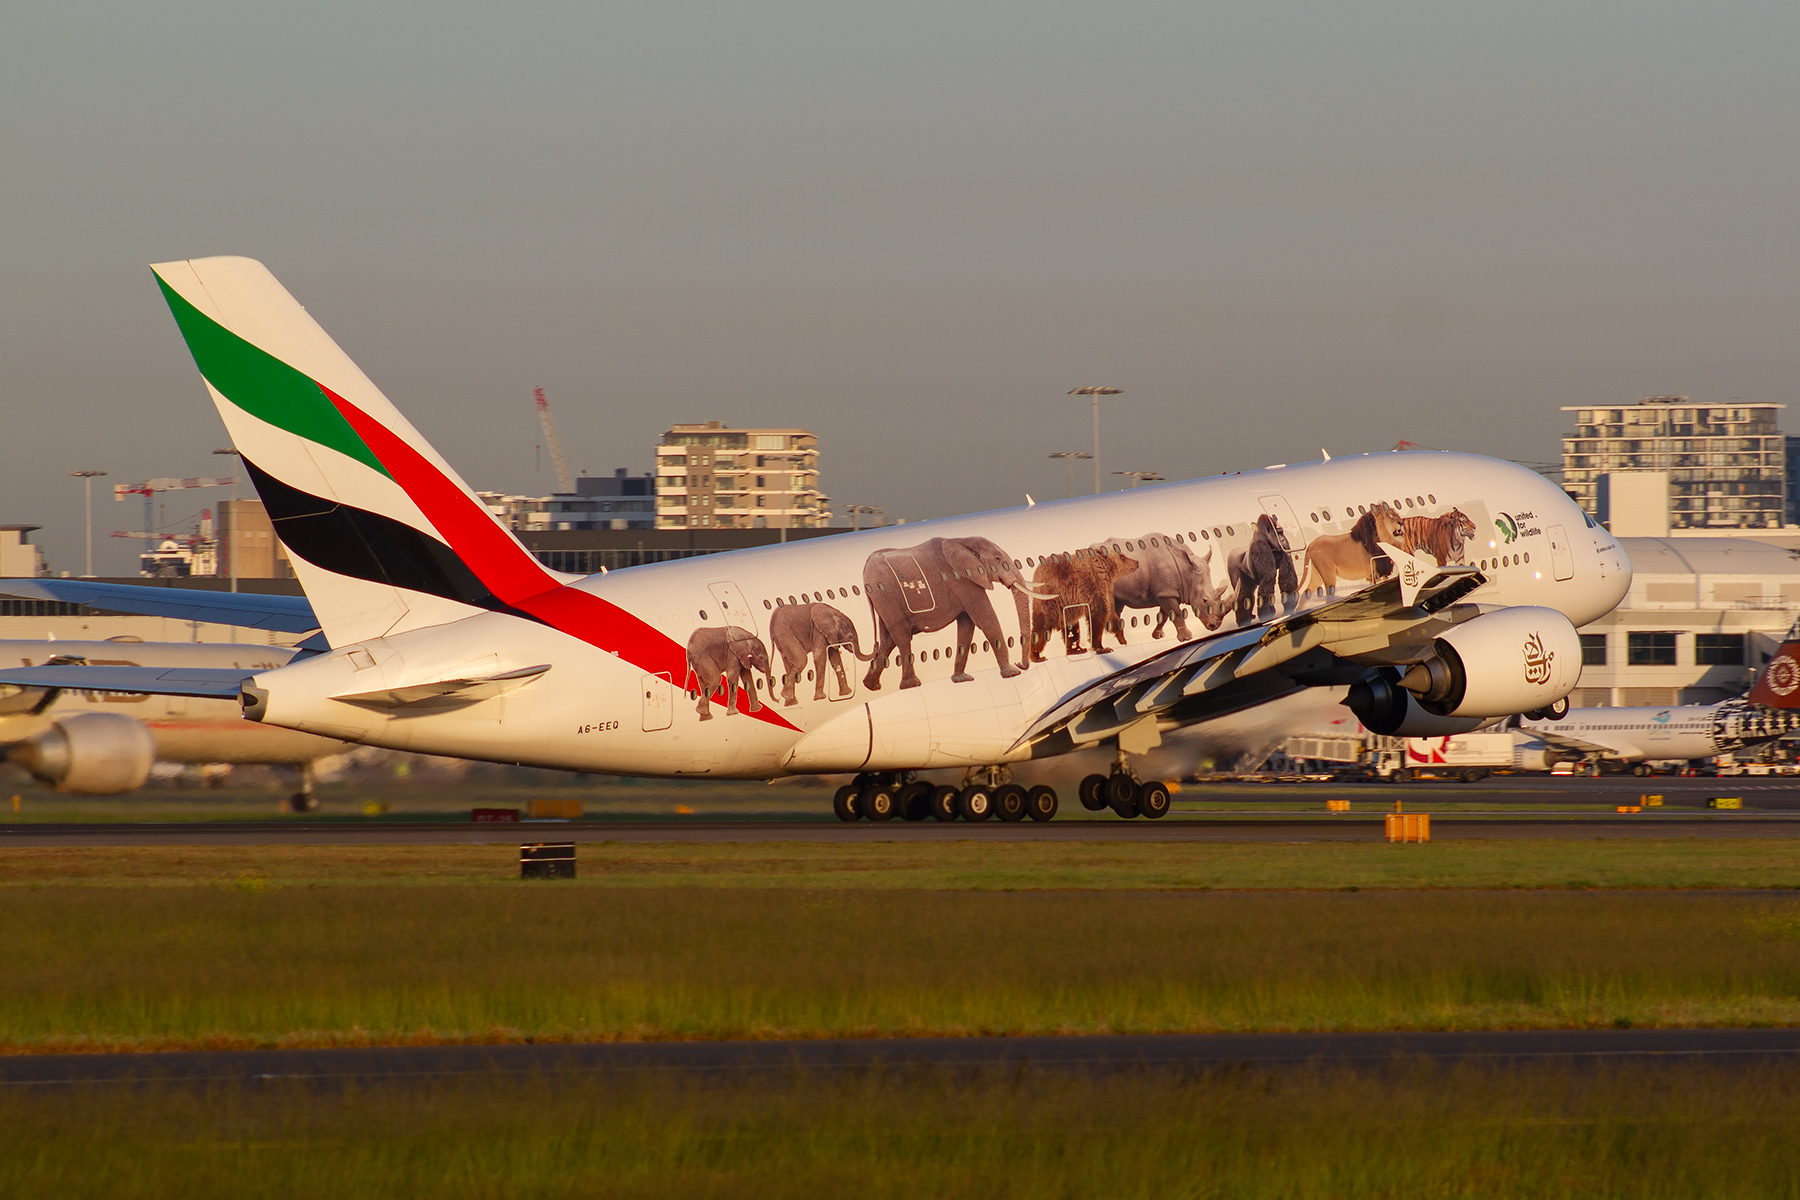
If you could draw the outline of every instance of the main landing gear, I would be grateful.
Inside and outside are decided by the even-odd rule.
[[[1121,818],[1128,819],[1139,816],[1157,820],[1168,813],[1170,805],[1170,794],[1166,785],[1159,780],[1139,781],[1125,753],[1121,750],[1110,775],[1093,774],[1084,778],[1079,786],[1079,796],[1084,809],[1097,812],[1110,807]]]
[[[1058,798],[1055,790],[1042,784],[1028,789],[1012,782],[1010,769],[1004,766],[969,768],[961,788],[915,780],[913,772],[864,773],[835,793],[832,807],[838,819],[848,822],[864,819],[881,823],[899,817],[910,822],[924,820],[982,822],[996,817],[1003,822],[1049,821],[1057,814]]]

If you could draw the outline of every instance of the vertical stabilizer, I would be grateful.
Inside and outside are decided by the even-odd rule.
[[[541,566],[261,263],[246,258],[220,257],[154,264],[153,270],[208,388],[330,641],[339,645],[465,617],[483,609],[505,609],[560,585],[562,579]]]
[[[1800,709],[1800,624],[1795,625],[1765,666],[1745,698],[1751,703],[1774,709],[1787,710]]]

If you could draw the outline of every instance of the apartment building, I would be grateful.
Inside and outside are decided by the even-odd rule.
[[[1609,524],[1614,477],[1630,489],[1635,504],[1646,495],[1666,496],[1667,530],[1780,528],[1787,510],[1788,443],[1777,426],[1780,404],[1734,402],[1718,405],[1696,405],[1687,396],[1649,396],[1626,406],[1562,408],[1575,414],[1576,433],[1563,439],[1564,487],[1592,517]]]
[[[729,427],[716,420],[697,424],[676,424],[663,434],[656,449],[656,529],[697,528],[738,529],[819,529],[828,527],[831,518],[830,501],[819,488],[817,435],[805,429]]]

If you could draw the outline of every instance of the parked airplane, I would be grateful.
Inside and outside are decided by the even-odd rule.
[[[0,755],[61,792],[106,795],[130,791],[142,786],[154,762],[264,764],[298,767],[301,784],[288,803],[298,811],[313,807],[312,763],[350,748],[341,740],[245,721],[236,700],[161,696],[103,690],[0,686]],[[237,596],[187,592],[172,588],[47,579],[0,579],[0,594],[87,604],[152,615],[208,620],[300,634],[318,628],[309,606],[301,597],[255,597],[249,610],[237,604]],[[266,670],[288,663],[296,652],[288,647],[240,643],[158,643],[125,637],[96,641],[54,640],[0,640],[0,663],[249,670]]]
[[[1386,453],[1300,464],[642,567],[579,579],[539,564],[259,262],[216,257],[156,265],[160,285],[330,642],[330,650],[269,671],[186,672],[179,680],[143,668],[58,666],[0,670],[0,681],[241,698],[244,715],[266,724],[395,749],[596,772],[749,778],[854,772],[834,803],[842,818],[1050,819],[1057,793],[1010,783],[1010,765],[1103,745],[1115,751],[1114,771],[1082,782],[1082,802],[1130,816],[1167,812],[1166,787],[1134,776],[1132,759],[1158,745],[1162,735],[1318,687],[1348,686],[1347,703],[1368,728],[1391,734],[1465,732],[1497,716],[1564,705],[1581,672],[1577,626],[1612,610],[1630,583],[1624,550],[1543,476],[1504,461],[1449,453]],[[914,775],[934,768],[962,769],[965,787],[930,787]],[[751,466],[716,446],[711,471],[728,473]]]
[[[1706,705],[1572,709],[1557,723],[1523,717],[1515,730],[1521,760],[1530,769],[1548,770],[1555,762],[1572,759],[1582,762],[1587,773],[1598,775],[1610,765],[1633,765],[1635,774],[1649,774],[1649,762],[1696,760],[1772,741],[1800,729],[1800,625],[1796,624],[1746,695]]]

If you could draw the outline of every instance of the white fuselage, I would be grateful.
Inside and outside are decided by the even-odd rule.
[[[959,581],[897,554],[936,539],[983,539],[1018,565],[1021,578],[1042,594],[1045,562],[1093,545],[1163,547],[1177,534],[1204,574],[1200,593],[1231,598],[1244,589],[1229,564],[1248,547],[1259,516],[1278,521],[1289,542],[1297,586],[1308,583],[1308,547],[1344,544],[1360,509],[1384,501],[1405,516],[1436,517],[1455,511],[1473,535],[1457,534],[1450,560],[1481,566],[1488,581],[1463,602],[1494,607],[1537,605],[1559,610],[1578,626],[1611,611],[1629,586],[1630,566],[1621,548],[1542,475],[1499,460],[1447,453],[1403,453],[1341,458],[716,555],[592,576],[570,586],[622,608],[676,646],[689,647],[709,629],[745,631],[763,644],[772,672],[749,671],[752,701],[735,711],[669,670],[648,671],[634,661],[645,633],[585,627],[578,636],[521,616],[488,613],[335,650],[254,679],[267,696],[263,721],[326,736],[422,752],[620,774],[766,777],[817,769],[800,741],[862,708],[883,713],[886,729],[911,729],[917,768],[1014,762],[1021,730],[1073,691],[1176,644],[1173,625],[1152,638],[1156,607],[1123,608],[1120,632],[1097,654],[1085,628],[1075,652],[1055,634],[1025,671],[1030,630],[1021,637],[1018,591],[984,573],[971,593],[967,678],[955,681],[958,622],[911,635],[908,687],[893,653],[876,673],[866,661],[879,633],[866,586],[884,578],[881,604],[904,602],[909,612],[947,603]],[[778,610],[805,602],[847,618],[855,634],[839,641],[842,679],[826,654],[801,660],[789,704],[781,675],[794,664],[771,637]],[[549,670],[438,705],[374,703],[368,697],[449,678],[483,678],[545,665]],[[1235,629],[1240,618],[1229,611],[1204,628],[1189,594],[1181,608],[1195,638]],[[877,722],[845,719],[808,744],[852,739]],[[1335,584],[1340,596],[1369,582],[1344,569]],[[1289,612],[1323,601],[1316,595],[1274,600]]]
[[[1595,756],[1610,760],[1630,762],[1686,761],[1700,759],[1773,740],[1800,726],[1800,712],[1768,710],[1736,698],[1709,705],[1570,709],[1562,721],[1521,721],[1519,733],[1542,740],[1560,737],[1601,748]],[[1546,758],[1554,760],[1556,748],[1552,740],[1546,747]]]

